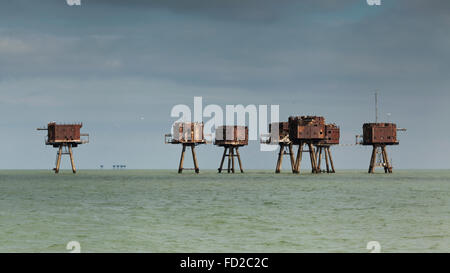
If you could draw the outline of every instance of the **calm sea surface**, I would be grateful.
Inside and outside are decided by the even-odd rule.
[[[0,252],[68,252],[65,247],[69,241],[80,241],[82,252],[368,252],[366,246],[369,241],[379,241],[383,252],[450,252],[450,171],[397,171],[392,175],[379,174],[369,175],[362,171],[342,171],[333,175],[322,174],[314,176],[309,174],[293,175],[288,173],[276,175],[269,171],[250,171],[244,174],[217,174],[213,171],[204,171],[198,175],[190,173],[179,175],[174,171],[81,171],[76,176],[66,171],[57,176],[49,171],[0,171]]]

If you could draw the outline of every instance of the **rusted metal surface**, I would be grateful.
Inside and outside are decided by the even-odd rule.
[[[316,148],[317,172],[335,173],[334,163],[332,157],[330,149],[331,145],[338,145],[340,141],[340,128],[335,124],[325,124],[325,138],[319,141],[315,144]],[[326,166],[326,170],[322,170],[322,158],[324,158]]]
[[[325,118],[322,116],[291,116],[290,118],[289,116],[289,121],[295,121],[299,124],[303,125],[314,124],[318,124],[325,125]]]
[[[391,145],[398,145],[399,143],[397,139],[397,128],[396,124],[392,123],[367,123],[363,125],[363,145],[372,145],[376,144]]]
[[[325,135],[324,139],[319,141],[318,144],[321,145],[338,145],[340,142],[340,129],[337,125],[333,124],[329,124],[325,125]]]
[[[215,145],[222,146],[243,146],[248,145],[248,127],[246,126],[219,126],[216,130]]]
[[[173,134],[171,142],[175,144],[182,143],[202,143],[206,142],[204,135],[204,124],[195,122],[178,122],[173,125]]]
[[[269,142],[271,143],[275,143],[284,142],[289,139],[289,122],[275,122],[269,124],[269,133],[270,137]],[[274,129],[274,128],[278,128],[278,131]]]
[[[47,128],[38,128],[38,130],[42,130],[47,131],[46,145],[51,145],[56,148],[58,148],[57,156],[56,165],[54,169],[55,173],[59,173],[62,155],[70,155],[70,160],[72,168],[73,173],[76,173],[76,170],[72,148],[76,147],[81,144],[89,143],[89,135],[80,133],[80,131],[83,125],[82,123],[66,124],[59,124],[52,122],[47,124]]]
[[[63,124],[49,123],[48,126],[48,140],[49,144],[60,142],[81,142],[81,135],[80,130],[82,126],[82,124]]]
[[[76,147],[80,144],[89,143],[89,134],[82,134],[80,131],[83,125],[82,123],[64,124],[58,124],[54,122],[50,122],[52,123],[48,123],[47,128],[38,128],[38,130],[42,130],[47,131],[46,145],[52,145],[55,147],[59,147],[60,144],[71,144],[71,147]]]
[[[312,170],[312,173],[321,173],[322,158],[324,158],[326,165],[326,173],[335,173],[334,164],[331,156],[330,147],[332,145],[338,145],[340,140],[340,128],[334,124],[325,124],[325,118],[321,116],[298,116],[296,117],[289,117],[289,136],[291,143],[298,146],[298,150],[296,159],[292,169],[293,169],[293,173],[299,173],[300,171],[301,164],[303,153],[309,153]],[[308,146],[308,151],[304,150],[304,146]]]
[[[311,141],[315,140],[316,141],[325,139],[325,121],[324,117],[314,116],[302,116],[300,117],[289,117],[289,136],[290,140],[296,144],[300,142],[307,141]]]

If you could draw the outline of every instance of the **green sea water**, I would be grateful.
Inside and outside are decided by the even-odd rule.
[[[0,171],[0,252],[68,252],[65,247],[69,241],[79,241],[82,252],[370,252],[366,248],[368,241],[379,241],[382,252],[450,252],[450,171],[396,171],[391,175],[379,174],[369,175],[362,171],[342,171],[332,175],[325,174],[315,175],[308,174],[296,175],[288,173],[276,175],[271,171],[249,171],[244,174],[218,174],[213,171],[204,171],[198,175],[190,173],[180,175],[173,171],[135,170],[113,171],[80,171],[76,175],[66,172],[56,175],[48,171]]]

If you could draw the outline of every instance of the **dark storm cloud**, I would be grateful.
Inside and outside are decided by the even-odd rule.
[[[448,5],[446,1],[431,1],[425,6],[422,1],[408,1],[384,2],[385,9],[370,8],[361,1],[302,1],[300,7],[297,1],[205,1],[194,0],[172,1],[97,1],[84,2],[80,10],[67,8],[64,13],[86,9],[87,16],[99,17],[104,25],[81,20],[72,25],[68,24],[73,17],[69,17],[63,26],[77,26],[78,28],[63,28],[57,33],[40,35],[32,34],[14,36],[3,41],[5,50],[15,51],[0,56],[3,63],[8,65],[0,68],[1,75],[14,74],[28,74],[34,76],[46,74],[82,75],[117,75],[152,76],[183,83],[206,85],[214,84],[263,88],[269,91],[275,86],[282,84],[287,88],[307,79],[318,82],[348,79],[355,83],[373,81],[383,78],[383,82],[402,81],[406,78],[423,77],[431,81],[440,76],[435,70],[441,71],[446,66],[448,38],[443,32],[450,24],[441,17],[428,15],[431,10],[443,13]],[[278,8],[284,8],[282,20],[271,25],[250,23],[225,24],[200,16],[203,20],[193,20],[172,15],[163,20],[153,19],[150,13],[143,23],[132,21],[132,17],[146,9],[154,11],[162,8],[187,13],[220,13],[225,16],[232,16],[236,10],[248,11],[254,8],[270,13]],[[93,5],[104,7],[104,13],[95,13],[90,10]],[[124,21],[123,25],[108,26],[105,22],[112,22]],[[117,13],[110,11],[111,6],[117,8]],[[297,14],[307,14],[307,18],[301,18]],[[37,28],[37,32],[45,32],[45,28]],[[357,10],[345,9],[356,5]],[[104,18],[105,13],[115,16]],[[414,66],[420,60],[421,66]],[[121,8],[130,6],[131,10]]]
[[[265,23],[278,21],[284,17],[288,11],[294,7],[299,17],[312,12],[330,12],[344,9],[348,6],[359,4],[364,0],[349,0],[345,1],[329,0],[320,1],[312,0],[284,0],[280,1],[270,0],[146,0],[81,0],[82,4],[78,9],[85,9],[84,13],[78,13],[83,15],[90,14],[90,16],[95,16],[99,19],[110,16],[110,9],[120,9],[123,13],[141,11],[164,10],[179,14],[197,16],[226,21],[231,21],[236,20],[242,22]],[[65,4],[65,0],[56,0],[40,1],[38,6],[31,0],[7,0],[2,6],[0,14],[7,15],[16,12],[20,13],[28,11],[36,15],[40,15],[40,19],[44,15],[56,18],[74,13],[73,7],[69,7]],[[97,8],[97,15],[86,10],[90,8]]]
[[[110,1],[106,0],[92,0],[92,4],[99,4],[119,7],[138,8],[147,8],[152,9],[156,8],[163,9],[178,13],[191,14],[206,16],[212,18],[220,19],[258,21],[273,21],[282,17],[283,12],[298,1],[292,0],[275,1],[271,0],[183,0],[134,0],[126,1],[114,0]]]
[[[259,19],[276,18],[283,16],[282,12],[285,12],[293,7],[297,7],[296,11],[300,15],[313,12],[325,13],[342,10],[350,6],[361,5],[365,5],[367,0],[283,0],[279,1],[273,0],[129,0],[125,1],[119,0],[84,0],[88,3],[119,7],[136,8],[140,9],[145,8],[160,8],[170,10],[179,13],[190,13],[207,15],[213,18],[217,16],[220,18],[239,19]],[[450,8],[450,1],[444,0],[404,0],[392,1],[382,0],[382,5],[390,5],[399,7],[398,11],[404,11],[422,13],[448,13]]]
[[[247,21],[268,22],[278,20],[284,11],[297,1],[293,0],[276,1],[266,0],[169,0],[126,0],[81,0],[82,4],[82,8],[100,7],[104,13],[108,14],[108,9],[120,8],[124,13],[131,10],[135,11],[140,10],[148,11],[153,10],[165,10],[180,14],[192,14],[195,16],[207,17],[211,19]],[[14,11],[20,12],[29,9],[44,11],[49,11],[50,6],[53,13],[57,8],[59,12],[65,13],[70,12],[64,0],[59,0],[41,1],[37,7],[32,0],[7,0],[2,6],[0,13],[5,15]],[[100,11],[98,15],[101,19],[102,15]],[[57,14],[52,16],[58,16]]]

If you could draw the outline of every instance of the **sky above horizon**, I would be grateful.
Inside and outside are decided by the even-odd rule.
[[[409,130],[399,135],[400,145],[388,149],[395,168],[449,168],[450,140],[449,111],[450,55],[450,0],[412,0],[382,1],[382,6],[368,6],[365,0],[307,0],[303,1],[239,0],[81,0],[82,6],[68,6],[65,0],[32,1],[28,0],[5,0],[0,4],[0,169],[53,169],[56,150],[44,145],[45,133],[35,130],[51,121],[65,122],[80,121],[84,124],[81,132],[90,133],[91,143],[78,147],[75,151],[76,166],[81,169],[111,168],[113,164],[125,164],[131,169],[177,169],[181,147],[164,144],[164,135],[176,119],[170,116],[171,108],[179,103],[193,107],[194,96],[202,96],[204,105],[216,104],[224,108],[228,104],[280,105],[280,119],[286,120],[291,115],[320,115],[341,126],[341,144],[353,144],[364,123],[374,121],[373,93],[378,89],[381,120],[393,122]],[[337,169],[368,169],[370,151],[369,147],[340,146],[332,148]],[[259,152],[259,142],[255,141],[240,150],[245,169],[275,169],[277,152]],[[199,164],[201,169],[217,169],[222,150],[212,145],[198,147]],[[62,167],[69,167],[68,159],[64,159]],[[192,160],[188,156],[185,163],[190,166]]]

